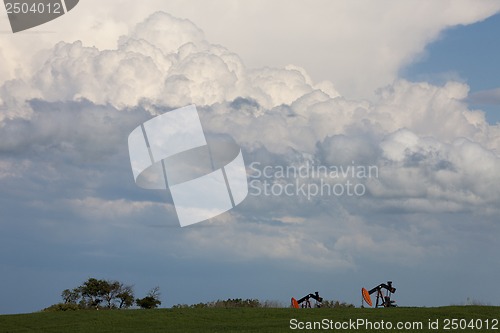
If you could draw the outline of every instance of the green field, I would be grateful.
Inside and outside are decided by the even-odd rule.
[[[182,309],[90,311],[46,312],[16,315],[0,315],[0,332],[50,332],[73,333],[124,332],[137,333],[160,332],[263,332],[323,331],[360,332],[366,331],[419,332],[474,332],[483,331],[500,332],[500,307],[480,306],[452,306],[454,307],[423,308],[358,309],[354,308],[332,309],[308,309],[222,308]],[[309,322],[321,322],[333,325],[351,321],[364,320],[365,326],[343,329],[319,328],[315,330],[290,330],[290,320],[294,318],[305,326]],[[394,329],[379,329],[375,326],[367,327],[369,321],[373,325],[381,325],[382,320],[386,326],[389,321]],[[414,329],[396,329],[397,322],[405,322],[409,325],[416,325]],[[437,330],[428,329],[429,320],[440,323]],[[449,330],[444,329],[447,322]],[[422,329],[417,324],[422,322]]]

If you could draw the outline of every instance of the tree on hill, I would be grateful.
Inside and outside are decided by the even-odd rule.
[[[135,299],[132,285],[126,285],[116,280],[107,280],[92,278],[88,278],[83,284],[75,288],[63,290],[61,294],[63,301],[62,303],[55,304],[45,309],[45,311],[62,311],[84,309],[118,309],[129,308],[135,304],[141,308],[150,309],[156,308],[161,305],[160,296],[160,287],[152,288],[145,297],[140,299]]]
[[[158,286],[149,291],[146,297],[145,297],[141,299],[136,299],[136,305],[144,309],[150,309],[157,308],[160,304],[161,306],[161,301],[159,300],[160,296],[160,290]]]
[[[65,289],[62,293],[61,295],[64,301],[64,304],[77,304],[81,296],[79,288],[76,288],[71,290],[69,289]]]
[[[119,305],[118,307],[119,309],[131,307],[134,303],[134,294],[132,286],[127,286],[122,284],[118,294],[116,296],[119,301]]]
[[[110,309],[131,307],[134,303],[134,296],[133,287],[114,280],[106,280],[90,278],[81,285],[73,289],[65,289],[61,295],[65,306],[55,306],[50,308],[57,309],[74,309],[75,307],[81,309],[94,309],[105,308]]]
[[[98,280],[94,278],[90,278],[82,284],[79,288],[82,300],[81,304],[86,308],[94,308],[98,309],[100,305],[103,301],[106,286],[108,283],[104,280]]]

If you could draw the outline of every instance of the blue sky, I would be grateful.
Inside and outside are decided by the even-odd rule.
[[[403,306],[434,306],[465,303],[468,298],[498,305],[496,290],[500,268],[498,236],[500,232],[500,131],[495,105],[479,106],[479,102],[498,103],[498,51],[493,32],[498,31],[500,3],[496,1],[386,1],[384,6],[369,0],[358,3],[324,0],[314,2],[215,0],[211,2],[151,0],[147,2],[85,0],[63,17],[29,31],[12,35],[7,17],[0,15],[0,272],[0,313],[34,312],[60,301],[60,291],[77,286],[89,277],[117,279],[134,286],[138,297],[159,284],[164,307],[238,297],[277,300],[287,305],[289,299],[317,291],[324,297],[360,305],[360,291],[391,279],[397,289],[395,299]],[[241,148],[250,180],[263,187],[267,180],[277,189],[319,186],[346,190],[348,182],[366,190],[358,195],[324,193],[307,197],[299,191],[290,194],[250,195],[235,208],[212,219],[181,229],[169,192],[142,189],[134,183],[127,146],[128,134],[138,126],[157,115],[191,104],[196,104],[204,129],[212,134],[230,135]],[[319,177],[254,177],[252,162],[263,167],[377,167],[378,173],[372,177],[323,175]]]
[[[469,25],[452,27],[443,31],[438,39],[427,46],[422,58],[402,69],[400,75],[411,80],[423,80],[443,85],[449,78],[463,81],[469,85],[471,94],[500,87],[500,67],[497,62],[500,57],[500,46],[498,42],[498,32],[500,28],[500,15],[495,15],[480,22]],[[493,124],[500,121],[500,104],[492,105],[476,103],[472,101],[471,106],[484,110],[488,121]]]

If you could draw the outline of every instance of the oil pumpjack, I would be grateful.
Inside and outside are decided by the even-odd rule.
[[[319,297],[319,292],[316,291],[314,294],[311,293],[303,297],[298,300],[293,297],[291,299],[291,307],[296,308],[300,308],[298,307],[305,308],[311,308],[311,304],[310,299],[314,299],[315,301],[315,307],[319,308],[320,306],[321,308],[321,303],[323,299],[320,295]]]
[[[391,299],[391,295],[397,290],[392,285],[392,281],[388,281],[387,284],[382,283],[368,291],[368,290],[362,287],[362,307],[364,307],[364,302],[366,302],[371,308],[372,304],[371,295],[376,292],[376,301],[375,308],[382,307],[396,307],[395,301]],[[384,288],[386,291],[384,296],[382,291]]]

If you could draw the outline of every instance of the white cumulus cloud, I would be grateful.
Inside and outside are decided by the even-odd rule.
[[[212,253],[249,260],[263,257],[347,268],[356,267],[357,257],[389,256],[397,247],[402,257],[396,261],[403,264],[408,258],[421,259],[431,254],[428,249],[439,248],[439,234],[420,240],[427,227],[412,219],[410,214],[477,214],[492,220],[499,207],[500,129],[485,122],[483,112],[469,109],[466,100],[468,88],[464,83],[449,82],[442,86],[399,80],[385,86],[387,79],[372,81],[385,83],[372,101],[345,98],[336,91],[336,81],[315,82],[304,68],[292,66],[248,68],[238,55],[223,46],[211,43],[200,28],[190,21],[158,11],[116,39],[114,48],[91,47],[78,40],[61,41],[45,52],[37,54],[31,71],[23,71],[0,85],[2,117],[0,125],[1,181],[9,185],[18,182],[20,169],[31,174],[19,184],[29,189],[51,184],[51,192],[74,216],[107,220],[135,216],[151,207],[158,210],[156,193],[149,195],[134,188],[126,154],[126,139],[131,130],[150,116],[192,103],[198,105],[206,131],[231,134],[243,148],[247,165],[256,160],[264,165],[303,165],[309,162],[325,166],[374,165],[380,170],[376,178],[359,180],[367,189],[366,197],[358,198],[314,197],[248,197],[244,204],[215,222],[213,228],[188,230],[173,246],[199,256]],[[461,11],[448,23],[477,20],[490,11],[483,9],[469,15]],[[383,213],[403,214],[400,229],[384,223]],[[413,42],[397,56],[416,52],[427,39]],[[387,233],[398,234],[398,242],[371,235]],[[382,69],[392,81],[393,69],[380,68],[375,61],[370,67]],[[386,63],[397,64],[402,60],[388,56]],[[154,219],[173,218],[170,210],[167,216],[155,215]],[[441,25],[436,24],[428,36],[434,36]],[[97,225],[104,232],[112,234],[108,227]],[[223,233],[217,230],[219,222],[224,229]],[[427,4],[416,13],[426,12]],[[70,192],[71,199],[61,201]],[[76,185],[79,190],[67,191]]]

